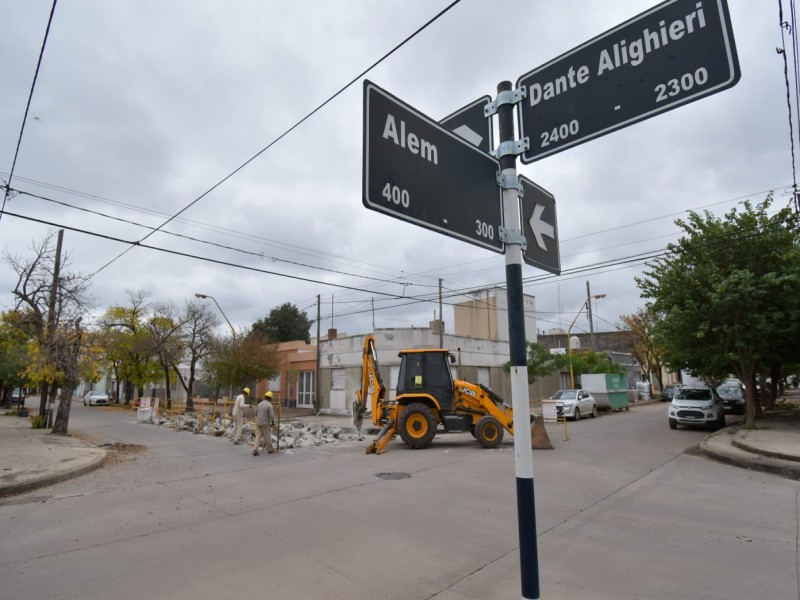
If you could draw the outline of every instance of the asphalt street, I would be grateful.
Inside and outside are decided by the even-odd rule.
[[[66,482],[0,501],[0,578],[3,598],[187,599],[261,597],[286,599],[453,599],[520,598],[520,584],[513,445],[510,439],[497,450],[482,450],[468,434],[437,436],[431,449],[410,451],[397,439],[385,455],[364,455],[365,442],[349,442],[254,457],[245,445],[137,423],[131,412],[78,406],[71,417],[71,429],[94,443],[118,443],[104,467]],[[761,472],[750,471],[708,460],[693,449],[707,433],[699,430],[668,430],[664,404],[652,404],[569,424],[567,441],[560,425],[547,426],[555,449],[533,451],[542,599],[800,599],[798,568],[798,513],[800,509],[800,482]]]

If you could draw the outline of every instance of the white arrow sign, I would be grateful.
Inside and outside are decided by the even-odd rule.
[[[476,146],[480,146],[483,137],[476,132],[467,125],[462,125],[452,131],[466,140]]]
[[[555,231],[554,226],[542,220],[541,216],[546,207],[541,204],[536,204],[529,222],[537,244],[541,249],[546,251],[547,247],[543,238],[544,234],[545,235],[555,240]]]
[[[556,207],[554,196],[523,175],[519,177],[524,192],[520,197],[523,231],[526,242],[526,246],[523,252],[523,260],[530,265],[557,275],[561,273]],[[544,236],[551,238],[549,242],[545,242]]]

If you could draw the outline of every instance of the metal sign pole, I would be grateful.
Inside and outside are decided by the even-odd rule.
[[[512,402],[515,425],[514,430],[514,440],[521,574],[522,597],[526,599],[539,599],[540,595],[533,473],[527,369],[527,360],[522,277],[522,245],[524,238],[521,228],[520,206],[518,189],[507,183],[516,180],[516,151],[512,150],[506,154],[504,148],[514,145],[514,100],[501,103],[500,98],[512,96],[512,82],[504,81],[497,85],[498,95],[497,107],[499,134],[498,155],[504,187],[502,196],[505,231],[505,255],[510,353]]]

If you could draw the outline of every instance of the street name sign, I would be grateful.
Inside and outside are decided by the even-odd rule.
[[[529,163],[733,86],[740,78],[738,59],[726,0],[668,0],[520,77],[516,87],[526,87],[527,96],[520,104],[518,117],[520,134],[530,138],[530,149],[521,155],[522,163]]]
[[[504,252],[504,244],[498,237],[502,225],[501,190],[496,181],[500,168],[498,160],[369,81],[364,81],[363,176],[362,203],[368,208],[500,253]]]
[[[528,264],[554,274],[559,275],[561,271],[560,256],[555,199],[553,195],[526,177],[521,175],[519,179],[522,184],[523,194],[520,199],[521,203],[521,215],[526,246],[523,252],[523,260]]]
[[[492,150],[493,134],[492,119],[485,116],[484,107],[492,101],[492,97],[486,95],[467,105],[441,120],[440,124],[447,129],[455,133],[487,153]]]

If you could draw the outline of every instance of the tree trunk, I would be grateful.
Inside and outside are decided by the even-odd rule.
[[[780,390],[779,390],[781,375],[781,365],[772,365],[770,369],[770,377],[772,381],[769,390],[769,394],[767,402],[767,411],[774,411],[776,402]]]
[[[752,402],[751,402],[755,417],[759,418],[763,416],[761,408],[761,402],[760,393],[757,388],[756,378],[756,374],[754,370],[748,381],[748,397],[752,398]],[[753,424],[746,425],[751,428]]]
[[[48,398],[48,383],[42,383],[40,387],[40,397],[39,416],[46,416],[46,409]]]
[[[62,435],[68,435],[68,424],[72,398],[76,385],[65,383],[62,389],[62,398],[58,405],[56,416],[52,431],[53,434]]]

